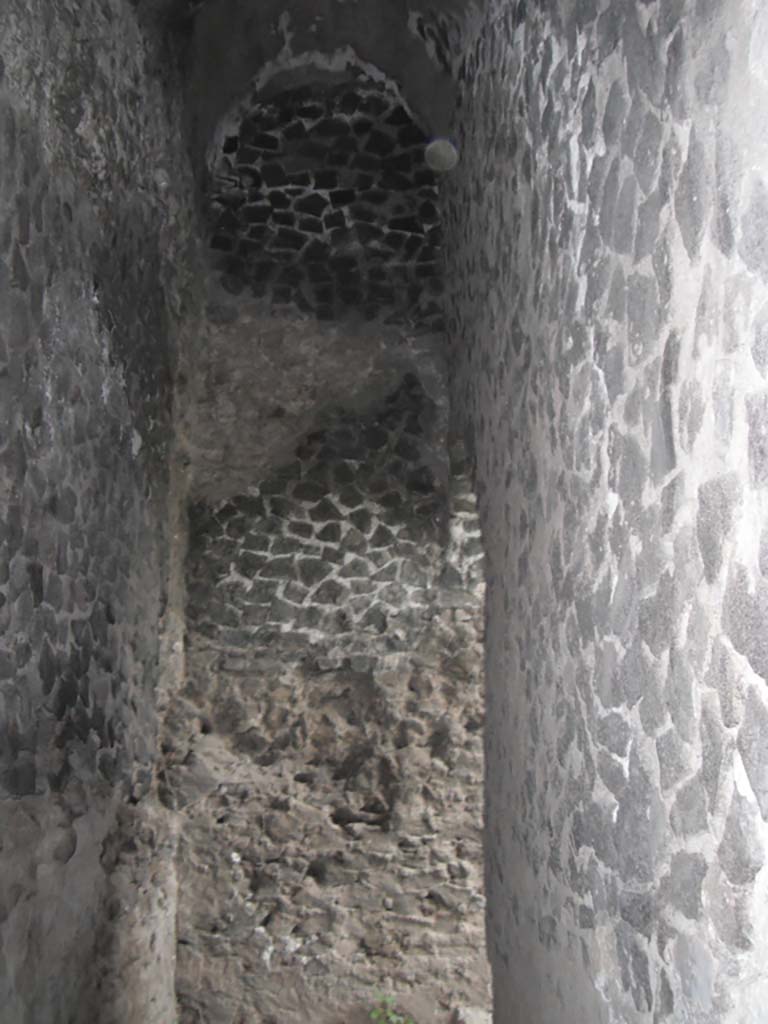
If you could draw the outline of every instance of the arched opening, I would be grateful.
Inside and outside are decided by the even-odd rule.
[[[228,126],[213,158],[207,198],[213,225],[211,242],[223,289],[237,295],[248,288],[255,297],[267,296],[272,310],[293,306],[322,320],[337,320],[350,312],[388,324],[406,324],[421,331],[441,331],[440,230],[435,176],[423,160],[426,137],[390,85],[334,74],[319,77],[316,71],[312,81],[290,89],[259,91],[248,105],[239,105],[236,122]]]

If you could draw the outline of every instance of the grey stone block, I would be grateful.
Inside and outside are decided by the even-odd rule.
[[[634,273],[628,280],[628,323],[630,347],[630,363],[636,365],[644,360],[659,344],[659,332],[661,328],[661,310],[658,286],[654,278],[644,274]]]
[[[697,535],[706,578],[712,584],[717,577],[722,564],[723,546],[734,524],[735,512],[741,500],[741,489],[737,476],[733,474],[726,474],[700,485],[698,492]]]
[[[673,856],[668,874],[661,880],[660,891],[660,899],[679,911],[690,920],[698,920],[702,912],[702,885],[707,872],[707,863],[700,853],[679,852]]]
[[[746,397],[746,406],[748,429],[748,448],[751,479],[753,486],[760,488],[768,486],[768,390],[755,394]]]
[[[768,766],[764,755],[768,738],[768,711],[754,687],[750,687],[747,694],[744,720],[739,731],[737,744],[749,780],[756,797],[763,819],[768,821]]]
[[[748,885],[752,883],[764,864],[765,855],[760,838],[759,818],[757,809],[752,802],[735,792],[732,798],[725,824],[722,840],[718,848],[718,859],[725,875],[733,885]]]
[[[677,222],[688,254],[692,261],[698,257],[710,208],[710,189],[707,153],[694,127],[689,137],[688,154],[675,190],[674,208]]]

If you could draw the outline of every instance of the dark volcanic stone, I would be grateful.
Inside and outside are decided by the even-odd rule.
[[[329,195],[331,202],[334,206],[341,206],[350,204],[355,201],[357,194],[353,189],[335,189],[330,192]]]
[[[742,157],[741,148],[722,132],[718,132],[716,143],[716,171],[717,181],[716,198],[715,237],[718,245],[723,253],[730,258],[734,249],[736,229],[734,214],[738,207],[742,170]]]
[[[670,815],[670,822],[675,833],[683,836],[696,834],[707,830],[708,823],[706,793],[700,778],[697,776],[682,786],[678,793]]]
[[[686,654],[674,645],[670,649],[665,694],[666,702],[672,721],[681,737],[687,742],[693,742],[695,725],[694,692],[695,678]]]
[[[755,319],[754,332],[751,348],[753,360],[757,368],[764,378],[768,375],[768,303],[760,308],[760,310]]]
[[[302,248],[305,242],[305,236],[298,231],[289,228],[281,227],[277,232],[274,243],[277,248],[285,248],[293,250],[298,250]]]
[[[268,194],[268,198],[271,205],[275,210],[282,210],[287,209],[290,205],[290,199],[285,192],[278,190],[271,190]]]
[[[707,865],[702,854],[681,852],[673,856],[668,875],[662,879],[660,887],[660,900],[669,904],[691,920],[696,920],[701,916],[702,906],[702,885],[707,872]]]
[[[764,279],[768,280],[768,187],[760,180],[756,180],[753,185],[750,200],[741,222],[741,240],[739,246],[739,252],[747,266],[759,274]]]
[[[333,568],[329,563],[317,558],[299,558],[296,565],[298,579],[307,586],[311,587],[327,577],[331,572]]]
[[[315,193],[310,195],[297,199],[294,205],[296,211],[316,217],[320,217],[327,208],[328,200],[323,196]]]
[[[698,492],[697,534],[706,580],[711,583],[715,581],[722,565],[723,546],[733,526],[735,510],[741,499],[741,489],[736,474],[726,474],[701,485]]]
[[[641,28],[636,9],[628,6],[623,12],[623,39],[624,53],[630,86],[633,92],[640,89],[654,105],[658,105],[661,100],[665,84],[664,67],[661,61],[661,43],[650,24],[646,32]]]
[[[58,675],[58,661],[57,656],[50,643],[47,636],[43,641],[42,647],[38,663],[38,670],[42,684],[43,694],[47,696],[52,691]],[[0,678],[2,674],[0,671]]]
[[[297,227],[300,231],[315,234],[323,234],[324,230],[323,224],[320,219],[313,217],[304,217],[299,220]]]
[[[655,865],[661,846],[665,815],[663,806],[653,783],[640,762],[635,748],[630,751],[628,788],[624,800],[620,803],[615,828],[619,874],[624,882],[648,883],[654,880]]]
[[[313,128],[313,132],[322,137],[328,137],[332,138],[342,136],[349,134],[351,130],[348,122],[341,118],[325,118],[319,121]]]
[[[750,474],[753,486],[761,488],[768,485],[768,389],[757,394],[747,396],[746,403],[748,430],[748,447],[750,470]]]
[[[315,187],[319,189],[336,189],[338,185],[338,173],[333,170],[319,170],[314,172],[314,179]]]
[[[319,604],[334,605],[340,603],[347,590],[342,584],[335,580],[326,580],[313,594],[312,600]]]
[[[373,128],[364,146],[366,152],[375,154],[379,156],[387,156],[394,150],[396,145],[395,141],[391,136]]]
[[[662,200],[657,188],[639,208],[637,218],[637,230],[635,238],[635,260],[638,262],[654,252],[658,235],[659,214],[662,209]]]
[[[623,890],[619,895],[619,911],[621,918],[637,932],[649,939],[655,926],[656,908],[656,894],[652,892],[634,892],[630,890]]]
[[[417,217],[410,216],[398,217],[390,219],[389,224],[390,231],[400,231],[415,234],[423,234],[423,226]]]
[[[727,878],[734,885],[751,885],[764,863],[764,853],[760,837],[759,819],[756,808],[749,800],[734,792],[726,821],[722,840],[718,849],[718,859]]]
[[[706,152],[694,128],[692,128],[690,138],[687,158],[679,179],[675,195],[675,210],[677,222],[689,257],[694,260],[698,255],[703,237],[706,220],[709,210],[709,184]],[[766,216],[765,225],[768,229],[768,203],[766,203]]]
[[[283,168],[278,164],[268,164],[263,166],[261,173],[265,184],[269,187],[273,187],[283,185],[287,182],[287,177]]]
[[[634,178],[628,177],[622,185],[617,202],[613,234],[613,249],[620,254],[631,254],[633,247],[637,189]]]
[[[643,274],[632,274],[628,281],[628,304],[627,309],[630,345],[630,362],[634,365],[640,362],[656,347],[661,326],[661,312],[658,288],[654,278]]]
[[[754,687],[750,687],[746,703],[744,721],[739,732],[737,744],[750,783],[757,800],[763,820],[768,820],[768,760],[765,756],[765,752],[768,748],[768,710]]]
[[[280,140],[278,136],[266,133],[257,133],[249,138],[249,143],[253,146],[259,149],[269,151],[276,151],[280,149]]]
[[[42,603],[44,594],[43,566],[36,562],[31,562],[27,564],[27,572],[34,603],[36,607]]]
[[[36,767],[32,755],[24,751],[12,767],[6,769],[0,776],[0,787],[4,788],[11,796],[18,797],[33,795],[36,791]]]
[[[687,766],[683,745],[674,729],[670,729],[657,739],[656,745],[660,768],[660,774],[662,789],[666,790],[672,788],[685,774]]]
[[[310,518],[315,522],[341,521],[345,518],[336,505],[329,498],[324,498],[314,506],[310,513]]]
[[[768,632],[764,627],[768,614],[768,583],[760,577],[751,587],[748,571],[738,564],[731,568],[723,602],[723,625],[736,650],[748,658],[754,670],[764,679],[768,679]]]
[[[688,104],[689,100],[685,73],[688,62],[687,46],[683,29],[681,26],[671,40],[667,49],[667,65],[665,87],[665,94],[674,116],[681,121],[687,117]]]
[[[714,808],[718,791],[726,737],[721,723],[708,705],[702,709],[700,732],[702,751],[702,778],[707,794],[710,813]]]
[[[624,122],[627,105],[626,97],[620,82],[614,81],[609,92],[603,118],[603,134],[607,145],[612,146],[618,141]]]
[[[653,187],[656,177],[661,153],[662,131],[659,119],[651,112],[647,112],[644,119],[642,128],[634,156],[635,172],[639,185],[647,195]]]

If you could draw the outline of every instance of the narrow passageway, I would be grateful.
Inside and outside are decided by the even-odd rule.
[[[749,1024],[765,1020],[768,886],[768,326],[768,8],[755,0],[166,0],[3,0],[0,4],[0,1024],[364,1024],[378,1002],[380,1024],[401,1013],[413,1024]]]
[[[210,280],[200,352],[180,400],[191,504],[186,572],[186,664],[183,682],[165,717],[160,799],[180,815],[177,991],[180,1021],[343,1021],[365,1020],[386,993],[422,1024],[489,1009],[482,887],[482,549],[474,501],[460,444],[449,440],[438,181],[425,162],[426,139],[392,83],[304,66],[297,73],[282,72],[232,109],[216,129],[206,188]]]

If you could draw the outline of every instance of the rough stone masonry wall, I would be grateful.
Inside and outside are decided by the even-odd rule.
[[[173,268],[185,237],[177,200],[164,190],[174,176],[176,195],[184,195],[183,155],[159,82],[148,77],[154,55],[122,2],[70,5],[49,0],[9,0],[0,7],[0,857],[0,1018],[14,1024],[68,1024],[99,1019],[92,962],[121,916],[119,905],[105,915],[106,867],[100,860],[119,802],[140,800],[150,785],[155,739],[153,698],[158,676],[158,631],[165,575],[167,463],[170,435],[171,340],[180,298]]]
[[[482,554],[474,502],[462,463],[454,457],[451,495],[445,490],[431,402],[414,376],[406,376],[397,391],[366,414],[340,413],[300,444],[294,459],[240,496],[192,507],[188,572],[188,679],[166,720],[163,797],[181,816],[177,987],[181,1022],[333,1023],[366,1021],[378,990],[392,991],[421,1024],[444,1024],[459,1009],[483,1010],[488,1004],[481,889],[482,661]]]
[[[267,296],[271,310],[293,306],[322,320],[335,320],[353,310],[369,319],[392,324],[409,323],[423,331],[442,331],[441,229],[438,220],[436,179],[424,160],[425,135],[394,93],[373,82],[351,81],[337,84],[319,82],[285,91],[267,102],[257,89],[248,104],[240,104],[220,142],[208,191],[213,226],[211,245],[224,290],[238,295],[246,288],[257,298]]]
[[[473,443],[488,563],[487,850],[488,925],[497,1022],[756,1022],[765,1019],[768,885],[768,631],[768,144],[766,137],[768,10],[751,0],[550,3],[494,3],[469,46],[463,67],[458,139],[462,159],[447,196],[448,295],[454,298],[450,329],[455,360],[455,401]]]

